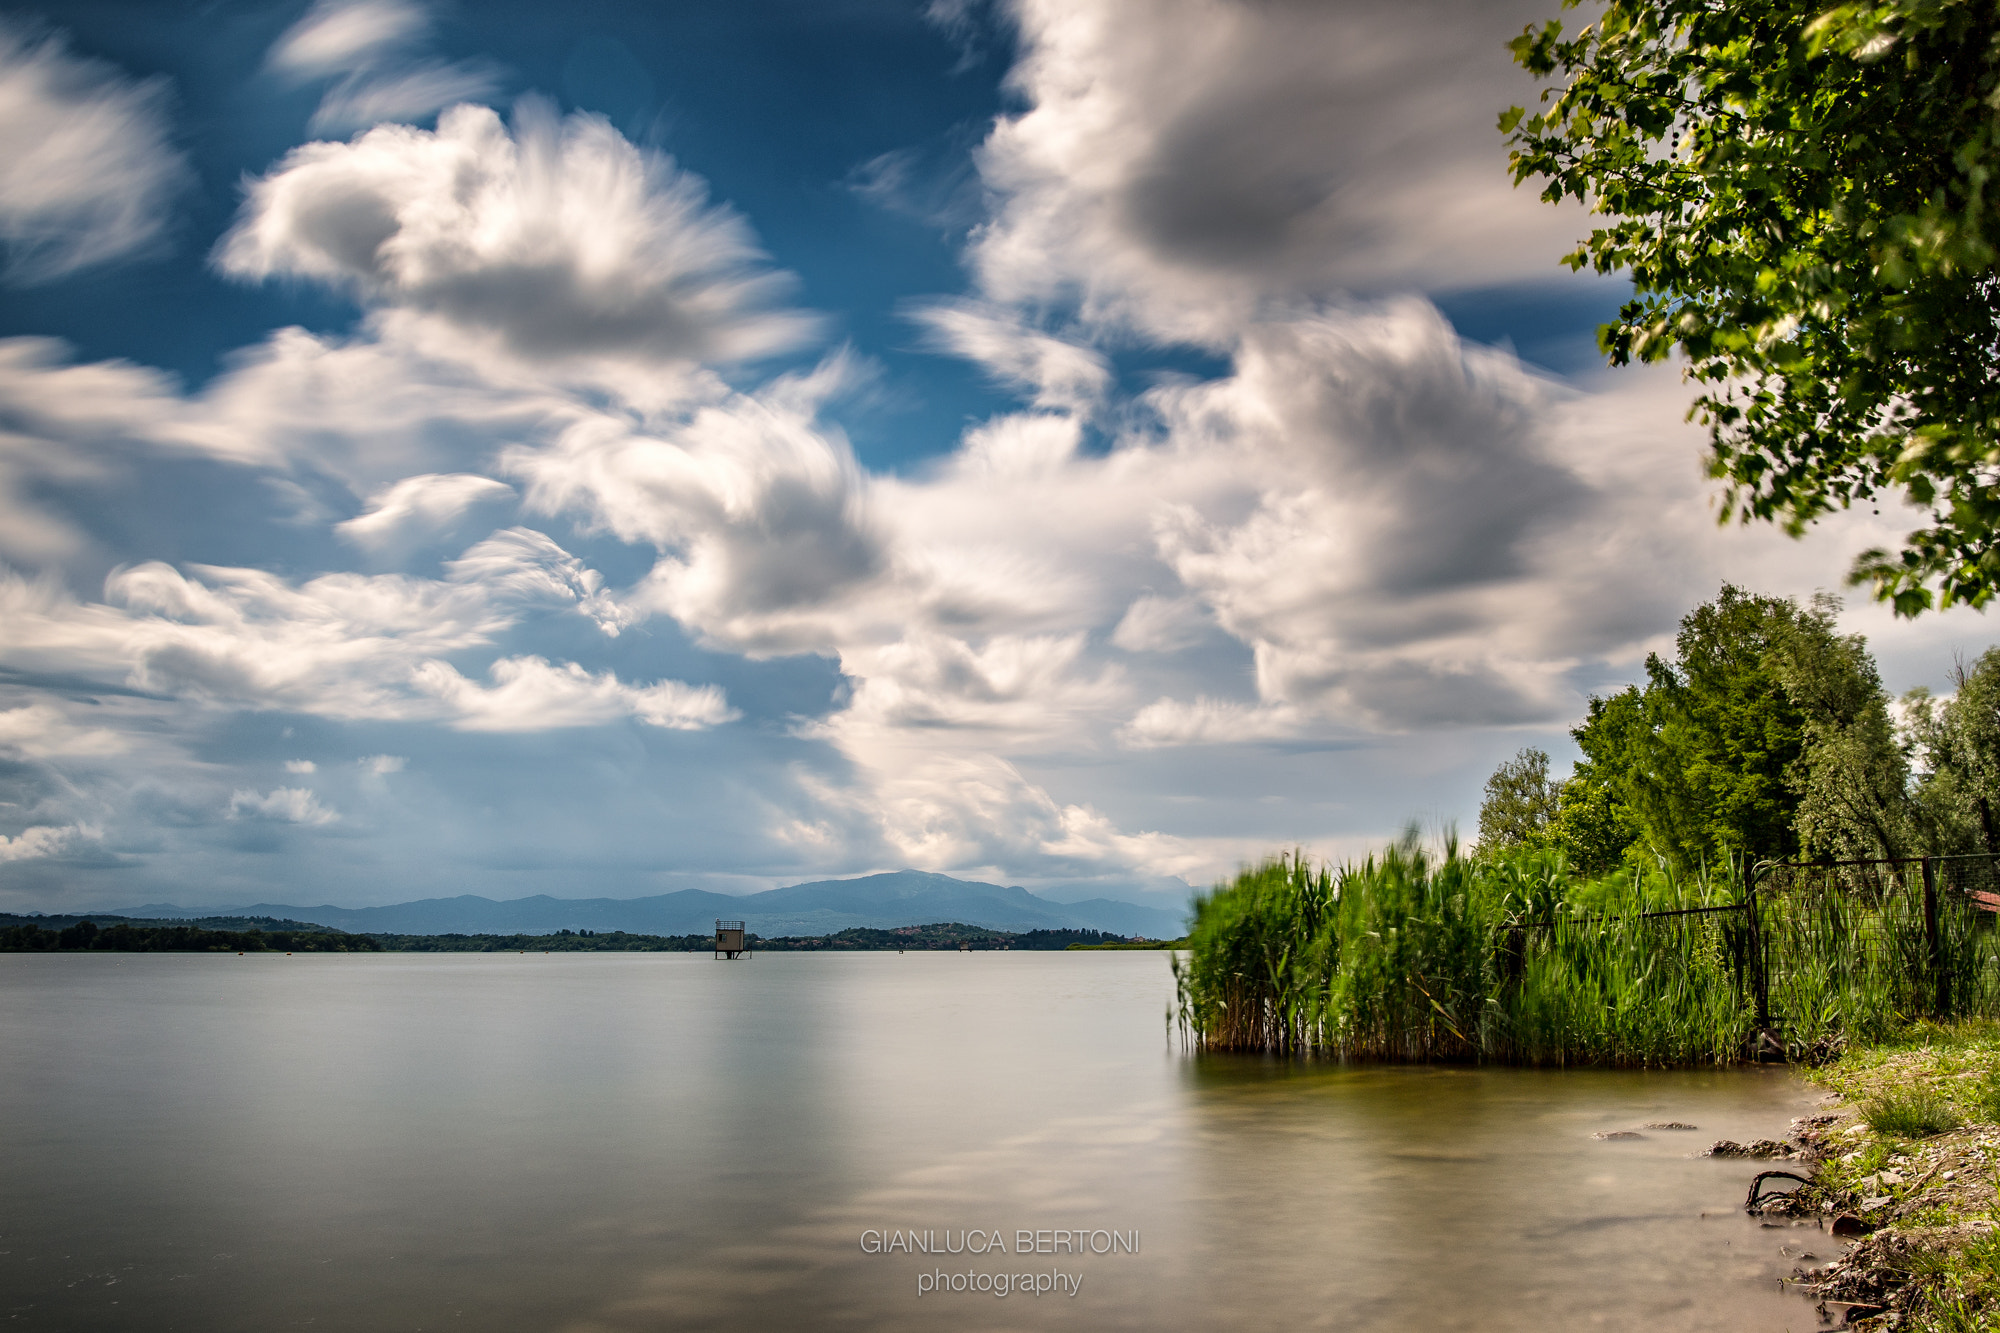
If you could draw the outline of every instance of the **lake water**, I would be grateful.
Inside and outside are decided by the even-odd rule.
[[[729,964],[701,955],[0,955],[0,1320],[20,1329],[350,1330],[977,1329],[1812,1329],[1811,1306],[1779,1285],[1802,1249],[1830,1256],[1824,1232],[1764,1227],[1738,1210],[1755,1163],[1690,1157],[1713,1138],[1779,1136],[1816,1098],[1785,1070],[1641,1073],[1302,1066],[1182,1056],[1168,1043],[1166,954],[774,954]],[[954,1277],[1040,1276],[1049,1293],[918,1292]],[[868,1232],[943,1245],[975,1232],[988,1253],[865,1253]],[[1605,1142],[1591,1135],[1672,1119],[1701,1128]],[[1022,1230],[1075,1250],[1017,1254]],[[1139,1252],[1090,1253],[1116,1231]]]

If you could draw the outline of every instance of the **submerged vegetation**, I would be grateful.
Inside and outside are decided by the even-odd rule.
[[[1956,695],[1940,702],[1919,691],[1893,709],[1862,639],[1835,633],[1831,600],[1806,606],[1729,587],[1683,620],[1674,659],[1648,658],[1646,684],[1591,702],[1574,734],[1582,756],[1569,778],[1551,778],[1547,753],[1525,749],[1489,779],[1475,848],[1426,852],[1414,836],[1359,864],[1317,867],[1294,855],[1248,870],[1200,900],[1177,976],[1179,1022],[1202,1049],[1324,1053],[1365,1058],[1647,1065],[1717,1063],[1759,1054],[1822,1057],[1918,1018],[2000,1013],[2000,936],[1990,926],[2000,864],[2000,648],[1956,670]]]

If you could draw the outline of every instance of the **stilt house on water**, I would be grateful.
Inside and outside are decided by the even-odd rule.
[[[746,940],[745,922],[741,920],[730,921],[717,919],[715,934],[715,958],[733,960],[743,957],[752,957],[752,952]]]

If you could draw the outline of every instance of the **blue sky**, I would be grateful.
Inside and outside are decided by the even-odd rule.
[[[1556,263],[1587,221],[1509,187],[1495,113],[1533,94],[1500,45],[1546,4],[1070,0],[636,4],[106,3],[0,8],[0,909],[282,900],[360,904],[453,893],[639,896],[688,886],[733,890],[908,866],[1080,895],[1170,893],[1284,846],[1352,855],[1411,821],[1470,826],[1485,773],[1526,743],[1560,752],[1588,693],[1621,684],[1724,579],[1795,596],[1838,587],[1852,554],[1913,526],[1906,513],[1843,515],[1798,542],[1761,528],[1720,530],[1673,368],[1605,372],[1590,343],[1622,287]],[[1932,684],[1990,639],[1976,613],[1899,623],[1855,605],[1893,688]]]

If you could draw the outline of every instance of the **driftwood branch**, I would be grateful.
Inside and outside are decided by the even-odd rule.
[[[1751,1183],[1745,1205],[1746,1211],[1754,1211],[1765,1196],[1782,1196],[1796,1191],[1765,1190],[1765,1182],[1774,1179],[1787,1179],[1795,1181],[1801,1186],[1809,1184],[1808,1178],[1793,1172],[1781,1170],[1769,1170],[1757,1174]]]

